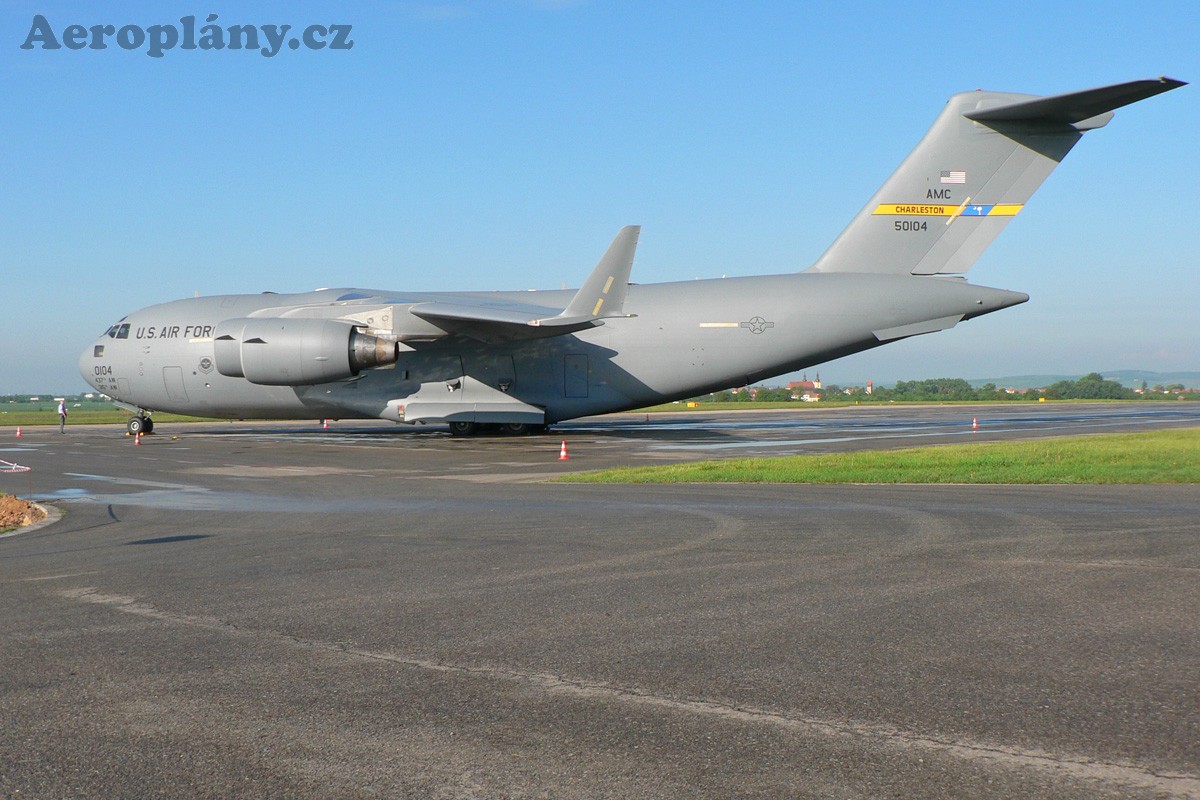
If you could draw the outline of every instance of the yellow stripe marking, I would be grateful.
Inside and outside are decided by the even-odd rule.
[[[601,308],[604,302],[604,297],[597,300],[592,312],[592,316],[598,315]]]
[[[873,215],[933,216],[948,216],[954,213],[956,207],[945,205],[913,204],[881,204],[874,210]]]
[[[972,217],[1004,217],[1017,215],[1023,208],[1023,204],[1000,204],[972,203],[968,201],[958,206],[930,204],[880,204],[873,210],[872,215],[900,216],[950,217],[952,219],[959,216]],[[983,212],[975,212],[974,206],[982,207]]]
[[[602,290],[602,294],[608,294],[611,287],[615,279],[615,276],[609,276]]]

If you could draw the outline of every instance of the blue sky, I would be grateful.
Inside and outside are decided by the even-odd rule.
[[[976,88],[1048,94],[1161,75],[1200,82],[1200,10],[1193,1],[1156,3],[1150,11],[1115,2],[1026,4],[960,3],[641,2],[494,0],[489,1],[328,4],[0,3],[0,69],[6,102],[0,151],[0,280],[3,291],[0,391],[81,392],[77,355],[116,318],[146,305],[186,296],[351,286],[397,290],[556,288],[579,284],[622,224],[644,226],[632,277],[639,283],[798,271],[811,264],[916,143],[950,94]],[[1120,111],[1108,127],[1088,134],[969,274],[972,282],[1027,292],[1032,302],[937,334],[912,339],[822,366],[822,378],[838,383],[1138,368],[1163,371],[1200,369],[1200,233],[1195,200],[1200,184],[1200,87],[1189,86]],[[20,50],[39,12],[58,33],[71,24],[157,25],[216,12],[219,24],[351,24],[351,51],[284,50],[271,59],[246,51],[169,51],[158,60],[139,50]]]

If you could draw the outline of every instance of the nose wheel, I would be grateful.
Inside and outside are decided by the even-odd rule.
[[[140,414],[131,418],[126,425],[129,435],[148,434],[153,431],[153,422],[151,418],[144,415]]]

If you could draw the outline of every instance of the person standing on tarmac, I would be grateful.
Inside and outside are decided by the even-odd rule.
[[[59,402],[57,412],[60,418],[60,433],[65,433],[65,425],[68,413],[67,408],[65,404],[65,400]]]

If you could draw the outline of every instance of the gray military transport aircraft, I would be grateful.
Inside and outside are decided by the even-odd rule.
[[[428,293],[329,288],[302,294],[228,295],[179,300],[139,310],[116,323],[80,357],[80,371],[88,383],[132,411],[129,432],[151,431],[153,410],[220,418],[318,419],[379,418],[409,424],[446,424],[459,436],[490,428],[524,434],[578,416],[632,409],[755,382],[902,339],[951,328],[959,322],[1027,301],[1027,294],[968,284],[963,275],[1086,131],[1106,125],[1117,108],[1184,85],[1164,77],[1051,96],[975,91],[954,95],[914,150],[813,266],[799,273],[642,285],[628,284],[639,228],[623,227],[579,291]]]

